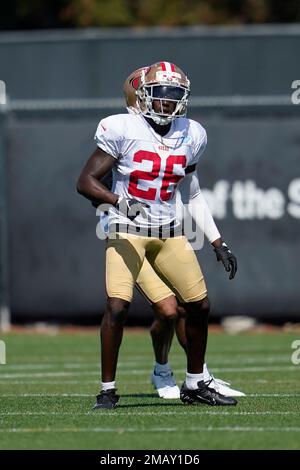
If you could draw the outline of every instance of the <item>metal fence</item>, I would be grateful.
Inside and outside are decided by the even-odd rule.
[[[236,280],[229,282],[208,244],[198,255],[206,277],[214,316],[245,314],[266,318],[300,318],[300,276],[298,267],[300,210],[300,139],[300,106],[291,103],[292,82],[300,77],[299,66],[292,56],[300,45],[300,28],[231,30],[214,29],[197,31],[154,32],[150,43],[150,32],[142,34],[116,32],[114,37],[96,32],[55,34],[0,35],[0,59],[6,58],[5,71],[0,77],[6,79],[9,101],[0,114],[1,182],[7,186],[1,197],[1,267],[2,305],[10,305],[13,320],[51,319],[72,321],[96,318],[103,310],[105,301],[104,282],[104,243],[96,238],[95,230],[97,222],[94,211],[87,201],[77,195],[75,188],[77,178],[84,163],[94,148],[93,135],[99,120],[106,115],[124,112],[120,91],[124,76],[135,67],[166,57],[190,71],[194,93],[191,98],[189,117],[199,120],[208,131],[208,147],[198,169],[201,183],[220,230],[240,261]],[[137,294],[130,314],[139,321],[151,315],[150,306]],[[27,71],[25,60],[29,55],[34,65]],[[15,74],[19,60],[24,64],[18,78]],[[8,230],[8,250],[5,239]]]

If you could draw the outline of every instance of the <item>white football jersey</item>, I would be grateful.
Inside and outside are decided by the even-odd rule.
[[[176,210],[175,194],[178,183],[185,177],[185,168],[196,163],[206,147],[207,138],[205,129],[198,122],[185,118],[178,118],[173,121],[169,133],[163,137],[156,133],[147,121],[141,115],[125,114],[121,114],[108,117],[100,121],[95,136],[96,144],[103,150],[117,160],[113,168],[113,179],[112,192],[127,198],[133,198],[149,205],[149,209],[145,210],[146,214],[137,216],[133,222],[118,213],[116,209],[112,207],[109,211],[109,226],[116,224],[132,225],[144,228],[158,227],[177,223],[175,214]]]

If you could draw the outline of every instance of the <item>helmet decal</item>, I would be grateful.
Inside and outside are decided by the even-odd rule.
[[[139,77],[132,77],[129,82],[135,90],[138,88],[139,82]]]

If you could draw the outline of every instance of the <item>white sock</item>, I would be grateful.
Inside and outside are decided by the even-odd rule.
[[[204,380],[204,373],[194,374],[186,372],[186,377],[185,382],[188,389],[193,390],[198,389],[198,382]]]
[[[166,372],[170,370],[171,369],[168,363],[168,362],[165,364],[161,364],[157,362],[155,362],[155,365],[154,370],[156,374],[158,374],[162,372]]]
[[[206,381],[210,380],[210,374],[207,367],[206,363],[204,363],[203,366],[204,381]]]
[[[113,382],[101,382],[101,387],[102,391],[105,391],[110,389],[114,389],[115,387],[115,381],[111,381]]]

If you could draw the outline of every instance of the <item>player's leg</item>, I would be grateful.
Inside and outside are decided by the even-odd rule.
[[[230,383],[216,377],[211,373],[205,361],[203,365],[203,376],[205,384],[216,391],[223,395],[231,397],[245,396],[245,393],[238,390],[234,389],[230,386]],[[184,306],[181,304],[179,304],[177,309],[178,315],[175,325],[175,329],[177,338],[179,343],[186,353],[187,343],[185,329],[185,324],[186,312]]]
[[[225,382],[224,380],[217,378],[211,373],[205,361],[203,367],[203,379],[206,385],[225,396],[233,397],[242,396],[246,395],[242,392],[232,388],[229,382]],[[177,338],[180,344],[186,353],[187,347],[187,340],[186,336],[185,323],[186,313],[185,309],[182,305],[178,305],[178,319],[175,327]]]
[[[154,313],[154,320],[150,330],[155,357],[156,360],[153,373],[151,375],[151,380],[160,397],[167,399],[179,398],[180,392],[173,376],[172,370],[168,362],[168,356],[174,333],[174,328],[177,317],[177,302],[174,294],[159,277],[146,259],[145,259],[137,280],[136,285],[138,289],[147,300],[151,303]]]
[[[101,357],[102,379],[102,389],[100,393],[97,397],[97,402],[94,408],[111,408],[115,407],[119,398],[116,394],[115,379],[119,350],[122,341],[124,325],[130,303],[132,299],[134,285],[142,265],[145,252],[142,239],[137,239],[140,237],[129,238],[120,234],[119,238],[109,239],[106,251],[106,287],[108,299],[106,308],[101,325]]]
[[[146,258],[145,258],[136,283],[138,289],[151,304],[154,311],[154,320],[150,329],[156,361],[153,372],[151,376],[151,380],[160,397],[167,399],[179,398],[179,389],[174,378],[172,370],[168,362],[168,355],[173,337],[174,325],[175,319],[175,327],[178,340],[185,352],[187,344],[185,329],[185,322],[186,312],[183,304],[179,304],[174,294],[156,273]],[[203,367],[204,381],[212,388],[226,396],[243,396],[243,393],[229,387],[230,384],[214,377],[204,363]]]
[[[203,367],[205,360],[205,354],[207,345],[208,325],[208,321],[210,309],[210,305],[207,295],[205,298],[198,301],[186,303],[185,307],[186,313],[185,327],[186,339],[187,369],[192,375],[197,374],[203,375]],[[200,378],[204,380],[204,376]]]
[[[207,387],[204,381],[203,368],[207,342],[208,324],[209,311],[210,307],[206,287],[202,273],[195,254],[185,237],[177,237],[165,240],[164,245],[158,253],[150,253],[148,257],[152,266],[156,269],[159,274],[168,285],[173,288],[181,302],[185,304],[186,315],[185,326],[186,340],[187,368],[186,379],[181,391],[181,398],[184,403],[205,403],[211,405],[235,405],[237,401],[232,398],[226,397]]]
[[[119,349],[122,341],[124,324],[126,319],[128,310],[130,303],[120,298],[115,297],[111,298],[109,296],[104,315],[101,324],[101,359],[102,383],[112,383],[115,379],[116,371]]]

